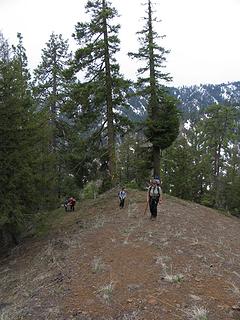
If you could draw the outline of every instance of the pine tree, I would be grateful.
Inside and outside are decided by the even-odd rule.
[[[63,191],[62,186],[66,170],[63,150],[65,149],[67,142],[67,132],[70,121],[66,113],[66,107],[69,103],[70,98],[69,97],[71,88],[74,82],[73,78],[68,76],[67,70],[69,66],[71,55],[69,51],[68,41],[64,40],[61,34],[59,35],[52,33],[49,40],[46,44],[46,46],[42,51],[42,60],[34,72],[34,96],[39,110],[45,111],[45,116],[48,112],[48,118],[51,129],[52,137],[50,142],[49,140],[49,149],[52,153],[49,157],[55,158],[55,169],[53,168],[57,177],[57,184],[55,187],[55,191],[60,199]]]
[[[239,148],[237,144],[233,145],[232,144],[231,150],[229,154],[230,156],[228,160],[227,172],[226,175],[225,179],[224,192],[225,208],[234,214],[239,215],[240,201],[240,152]],[[239,137],[238,140],[236,141],[239,141]]]
[[[152,1],[148,0],[147,5],[146,17],[144,19],[146,23],[142,31],[138,32],[140,45],[141,45],[137,53],[128,53],[132,57],[146,62],[145,66],[141,67],[138,71],[139,77],[138,82],[139,90],[139,94],[147,96],[148,102],[148,117],[145,125],[146,129],[145,132],[146,136],[152,144],[153,164],[153,172],[154,176],[160,176],[160,151],[163,150],[171,145],[178,135],[179,125],[179,118],[176,106],[176,101],[168,95],[166,89],[163,85],[162,81],[170,81],[171,79],[168,73],[163,73],[162,69],[166,60],[165,56],[169,52],[162,47],[158,45],[157,40],[160,38],[154,29],[154,24],[157,20],[153,16]]]
[[[186,137],[181,136],[168,148],[164,151],[162,155],[161,172],[161,178],[164,190],[166,193],[188,200],[194,200],[195,182],[194,175],[195,169],[194,158],[191,146],[189,145]]]
[[[239,200],[239,160],[238,144],[239,138],[239,114],[237,108],[229,106],[213,105],[207,108],[201,116],[199,120],[194,123],[192,122],[189,130],[182,130],[182,136],[177,139],[174,144],[163,153],[162,170],[162,174],[164,190],[176,196],[201,203],[208,206],[229,210],[237,213]]]
[[[49,40],[46,44],[46,48],[42,49],[42,60],[38,66],[34,71],[34,89],[36,98],[39,108],[48,110],[50,114],[50,119],[54,133],[52,144],[53,151],[56,151],[58,142],[58,137],[62,135],[60,123],[61,117],[61,110],[66,102],[68,93],[68,87],[69,81],[65,75],[66,70],[69,65],[71,55],[69,51],[68,41],[64,40],[61,34],[59,35],[52,33]]]
[[[3,34],[0,31],[0,56],[1,64],[9,62],[10,58],[10,50],[8,41],[4,38]]]
[[[28,62],[27,58],[26,51],[23,45],[23,38],[21,34],[22,33],[17,33],[18,43],[16,47],[14,45],[13,48],[14,54],[17,59],[18,59],[20,66],[20,74],[22,78],[22,82],[24,83],[24,82],[28,83],[30,81],[31,77],[30,73],[28,69]],[[23,88],[22,88],[23,90],[25,89]]]
[[[30,219],[29,217],[36,212],[42,196],[36,186],[39,164],[38,155],[38,145],[41,140],[39,117],[36,113],[34,106],[28,81],[27,61],[20,34],[17,48],[12,51],[2,36],[0,46],[2,50],[0,56],[0,98],[0,139],[0,183],[1,187],[0,200],[0,230],[10,235],[14,243],[18,243],[18,235],[22,229]]]
[[[80,47],[76,52],[75,56],[74,65],[75,72],[82,72],[84,79],[79,87],[80,98],[83,102],[81,105],[80,118],[88,124],[89,132],[98,142],[98,149],[102,148],[103,154],[107,146],[107,167],[111,184],[116,180],[116,137],[118,129],[127,130],[129,123],[117,112],[119,107],[124,104],[124,99],[123,90],[127,88],[127,83],[119,73],[119,66],[114,55],[119,51],[119,46],[118,31],[120,27],[118,24],[114,24],[113,21],[117,16],[117,12],[107,0],[93,0],[86,3],[86,11],[91,17],[91,21],[84,23],[78,23],[75,28],[75,32],[74,37],[77,41]]]
[[[200,130],[201,134],[202,144],[206,151],[205,152],[210,156],[211,170],[211,185],[210,190],[212,194],[212,205],[219,208],[223,206],[223,189],[222,178],[225,174],[226,164],[226,160],[228,157],[229,151],[229,147],[236,139],[236,133],[234,129],[232,129],[236,127],[236,117],[234,109],[232,107],[219,105],[211,105],[206,109],[201,122],[199,122]]]

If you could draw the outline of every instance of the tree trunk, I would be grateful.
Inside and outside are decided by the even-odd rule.
[[[153,173],[154,177],[160,177],[160,147],[158,146],[153,146]]]
[[[116,180],[116,165],[115,142],[115,136],[113,116],[113,112],[112,89],[112,82],[110,66],[110,60],[109,51],[108,36],[107,23],[105,15],[103,19],[104,32],[104,36],[105,58],[105,66],[106,88],[106,92],[107,114],[107,119],[108,141],[108,145],[109,167],[109,171],[112,183]],[[102,0],[102,3],[103,9],[106,9],[106,5],[105,0]]]
[[[152,18],[152,14],[151,1],[149,0],[148,5],[148,10],[149,32],[149,36],[148,34],[149,42],[149,54],[150,76],[150,96],[149,105],[150,117],[155,123],[157,120],[158,114],[159,104],[156,91],[157,89],[156,77],[155,72],[154,53],[153,48],[153,35]],[[154,177],[158,176],[159,178],[160,174],[160,147],[156,145],[153,145],[153,171]]]
[[[222,143],[218,144],[217,149],[215,153],[214,166],[214,180],[215,198],[215,205],[218,209],[219,208],[221,207],[220,190],[220,167],[221,149],[221,144]]]

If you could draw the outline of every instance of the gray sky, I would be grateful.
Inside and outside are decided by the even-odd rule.
[[[203,83],[223,83],[240,80],[240,42],[239,38],[240,22],[240,0],[152,0],[155,4],[156,14],[163,22],[158,23],[156,31],[161,35],[165,34],[166,38],[160,43],[164,48],[172,50],[167,57],[166,69],[173,77],[172,85],[191,85]],[[0,0],[0,29],[11,44],[15,44],[17,31],[22,33],[30,67],[35,68],[40,61],[41,53],[52,32],[63,34],[64,38],[70,40],[70,48],[74,49],[74,42],[71,38],[76,22],[85,20],[84,7],[86,0]],[[121,27],[120,35],[121,43],[121,53],[119,57],[121,72],[131,79],[135,79],[136,69],[136,63],[127,57],[127,52],[136,50],[138,46],[136,31],[141,30],[142,24],[141,18],[144,14],[144,8],[140,5],[144,0],[111,0],[121,16],[119,20]]]

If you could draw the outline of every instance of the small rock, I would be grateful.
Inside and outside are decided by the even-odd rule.
[[[141,288],[141,285],[135,284],[132,284],[128,285],[128,290],[130,291],[133,290],[131,291],[137,290]]]
[[[235,305],[231,307],[233,308],[231,309],[236,310],[240,311],[240,304],[239,305]]]
[[[0,302],[0,311],[10,305],[10,303],[8,303]]]
[[[200,297],[192,294],[189,295],[191,299],[196,301],[200,301],[202,299]]]
[[[229,308],[229,306],[225,304],[221,305],[217,305],[218,308],[222,310],[226,309],[227,311]]]
[[[155,298],[151,298],[148,300],[148,304],[152,305],[156,305],[157,304],[157,300]]]

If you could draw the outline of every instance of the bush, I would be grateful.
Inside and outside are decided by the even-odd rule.
[[[131,181],[125,184],[126,188],[135,189],[139,189],[139,187],[136,181],[134,180]]]
[[[68,197],[70,196],[74,196],[74,197],[78,198],[79,192],[79,188],[76,183],[75,178],[73,176],[69,175],[70,176],[65,176],[62,182],[61,189],[61,193]]]
[[[99,192],[101,185],[101,181],[99,180],[95,181],[92,181],[87,183],[83,190],[81,195],[83,199],[95,199],[99,193]]]

